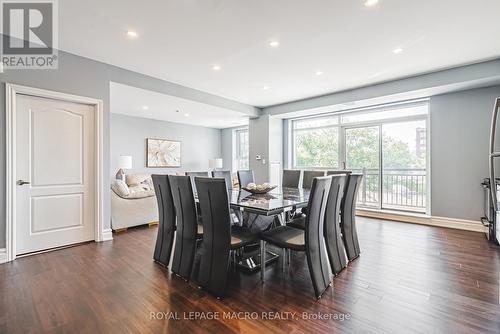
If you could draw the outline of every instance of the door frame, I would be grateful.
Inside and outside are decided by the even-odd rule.
[[[104,231],[103,226],[104,221],[103,212],[104,203],[103,200],[103,177],[104,173],[103,164],[103,104],[102,100],[63,93],[14,84],[6,83],[6,248],[7,262],[15,260],[16,256],[16,194],[17,190],[16,185],[16,111],[16,107],[17,95],[28,95],[30,96],[83,104],[93,106],[95,114],[95,145],[94,149],[95,159],[95,187],[94,240],[98,242],[113,239],[108,235],[110,231]]]

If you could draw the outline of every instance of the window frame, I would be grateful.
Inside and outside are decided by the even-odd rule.
[[[246,132],[247,136],[247,144],[248,150],[247,154],[248,166],[249,164],[250,159],[249,150],[249,129],[248,127],[245,127],[241,128],[237,128],[233,130],[234,145],[233,152],[233,162],[237,165],[232,168],[236,171],[240,169],[240,161],[243,160],[241,153],[241,134]]]
[[[422,99],[368,107],[320,114],[290,119],[291,140],[288,151],[291,156],[291,169],[306,169],[325,170],[338,169],[345,165],[346,161],[345,142],[345,130],[349,128],[354,128],[372,126],[379,126],[381,133],[383,124],[404,122],[420,120],[424,120],[426,125],[426,134],[425,139],[426,143],[426,203],[425,214],[430,216],[431,208],[431,174],[430,123],[430,117],[431,113],[428,98]],[[296,165],[296,139],[295,135],[297,131],[315,129],[331,128],[338,127],[338,162],[337,167],[332,166],[326,167],[306,166],[302,167]],[[414,106],[421,106],[423,105],[427,107],[427,113],[424,114],[364,121],[342,123],[342,115],[354,113],[356,114],[380,112],[381,111],[408,108]],[[339,121],[338,125],[331,125],[301,129],[295,129],[295,122],[305,119],[326,117],[328,116],[339,116]],[[380,197],[380,202],[377,210],[384,211],[400,211],[412,213],[419,213],[411,210],[383,209],[382,205],[382,197]],[[379,170],[380,175],[379,180],[382,183],[382,170],[383,168],[382,147],[380,147]],[[382,184],[378,186],[383,190]],[[373,207],[365,207],[368,209],[373,209]],[[379,141],[382,142],[382,136]]]

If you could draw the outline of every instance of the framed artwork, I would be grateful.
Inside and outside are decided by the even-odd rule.
[[[181,142],[177,141],[161,139],[146,138],[146,148],[147,152],[146,161],[146,167],[181,167]]]

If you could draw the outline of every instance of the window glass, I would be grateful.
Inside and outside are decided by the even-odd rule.
[[[337,127],[327,127],[325,128],[319,128],[308,130],[299,130],[295,131],[294,136],[295,161],[294,166],[298,168],[338,168],[339,154],[338,150],[339,128]]]
[[[314,128],[327,126],[336,125],[339,123],[339,117],[337,116],[328,116],[324,117],[320,117],[308,118],[297,120],[293,122],[294,126],[294,129],[299,129]]]
[[[238,170],[249,169],[249,138],[248,129],[239,129],[235,131],[236,143],[236,148],[235,152],[236,154],[235,158],[236,164],[236,169]]]
[[[412,116],[419,115],[424,115],[428,113],[428,109],[427,104],[423,105],[417,105],[407,107],[391,108],[383,110],[377,111],[362,112],[356,113],[348,113],[341,116],[342,123],[349,123],[362,122],[382,120],[394,118],[399,118]]]

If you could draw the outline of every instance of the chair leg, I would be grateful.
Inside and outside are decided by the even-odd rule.
[[[284,274],[286,269],[287,255],[287,250],[288,249],[284,248],[282,250],[283,255],[282,253],[282,268]]]
[[[266,260],[265,258],[266,256],[266,244],[264,240],[261,240],[261,281],[263,284],[264,280],[264,276]]]

